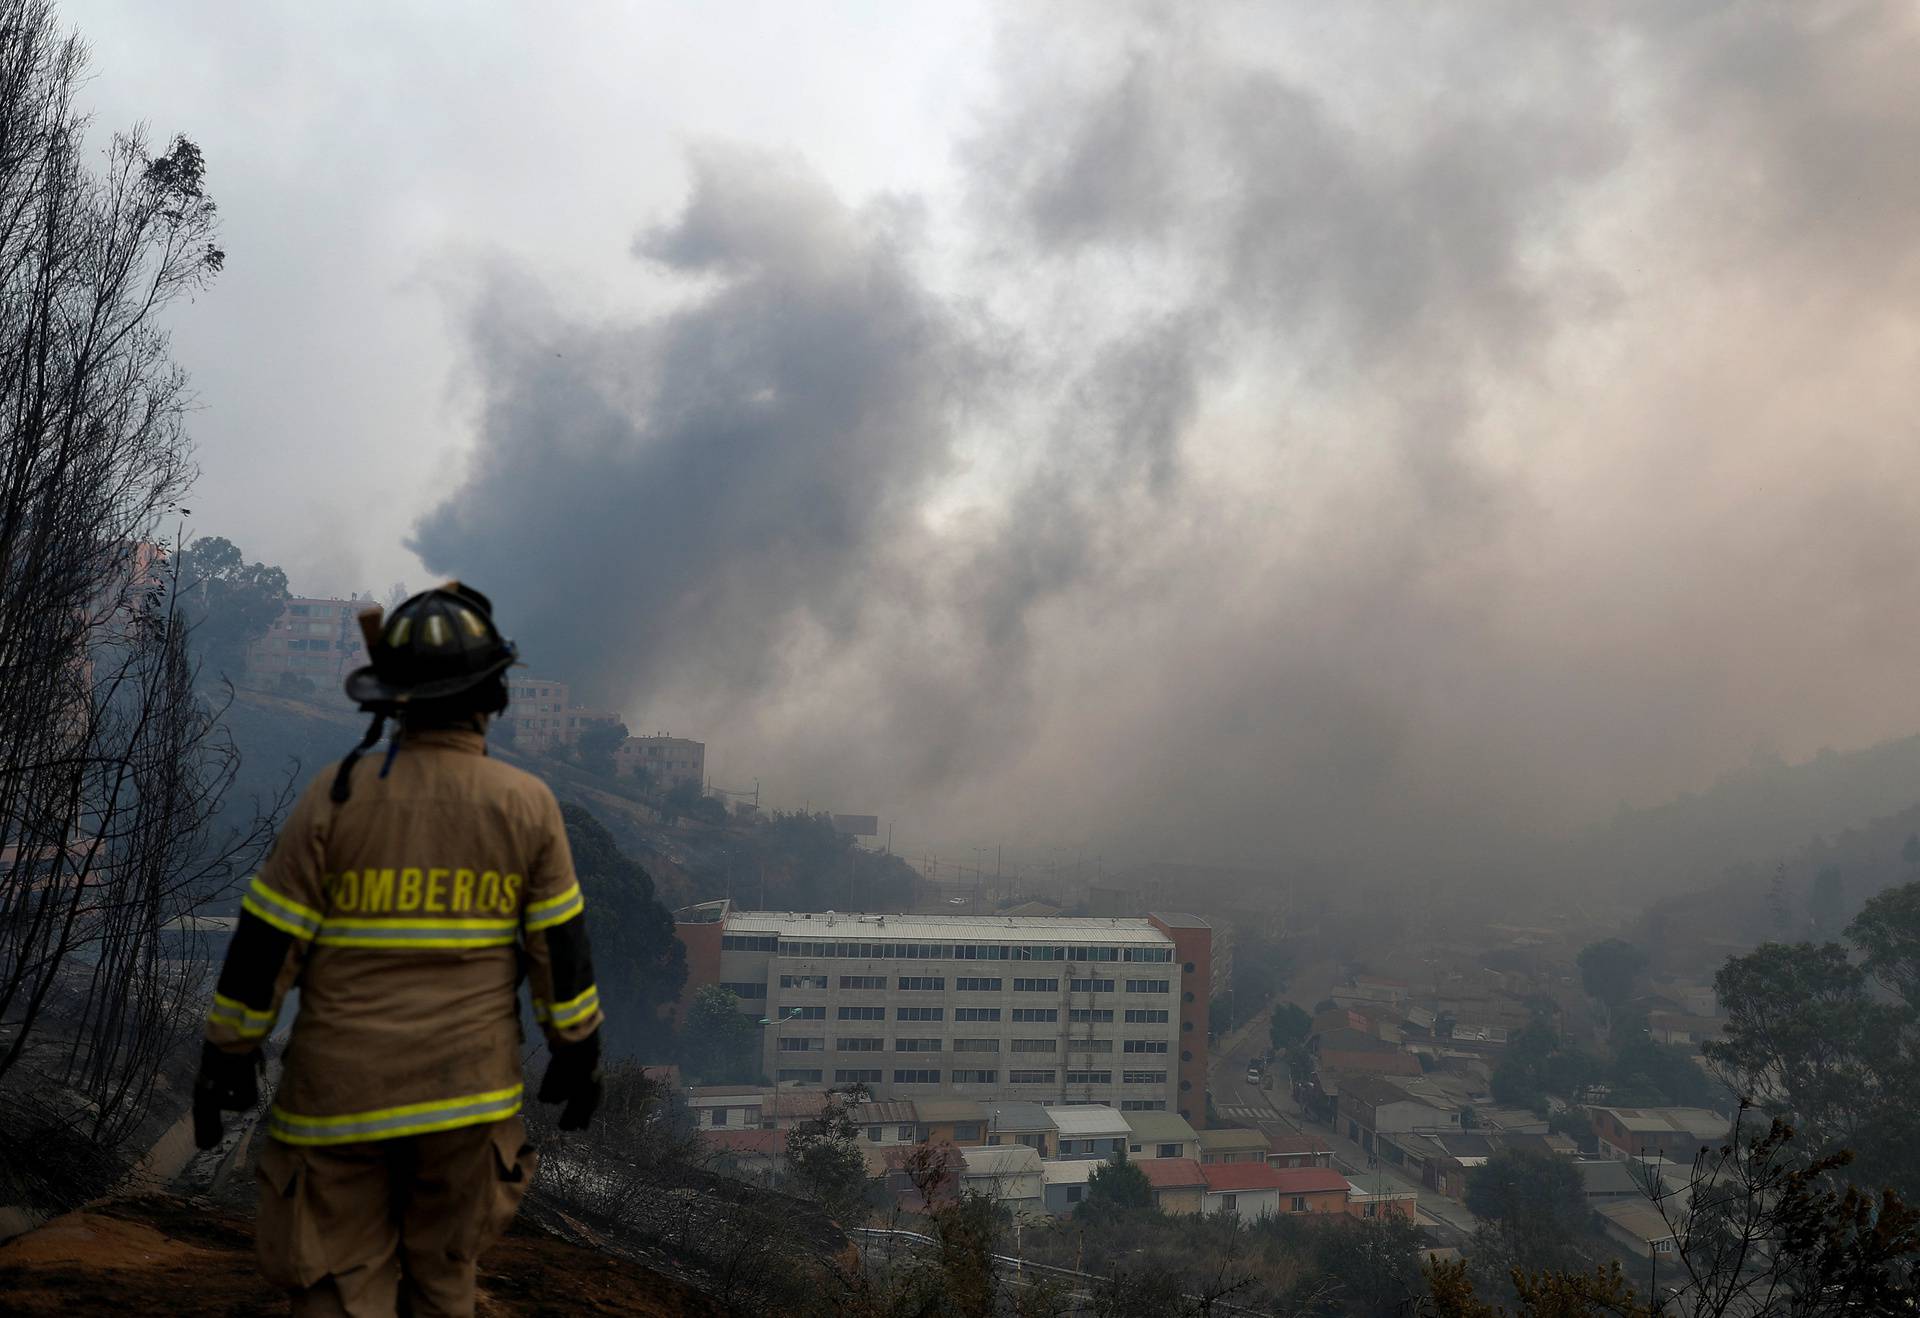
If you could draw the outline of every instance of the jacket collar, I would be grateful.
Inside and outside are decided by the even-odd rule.
[[[448,728],[434,728],[417,730],[402,730],[397,739],[409,748],[438,748],[473,754],[486,755],[486,742],[483,734],[466,729]]]

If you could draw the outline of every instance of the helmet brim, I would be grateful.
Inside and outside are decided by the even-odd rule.
[[[507,653],[485,668],[469,673],[403,687],[392,684],[382,679],[371,665],[360,667],[349,673],[344,684],[347,696],[361,706],[371,709],[446,699],[473,690],[514,664],[517,656]]]

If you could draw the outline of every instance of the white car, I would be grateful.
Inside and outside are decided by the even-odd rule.
[[[1246,1076],[1248,1083],[1258,1085],[1261,1079],[1261,1073],[1258,1067],[1254,1067],[1250,1066],[1247,1071]]]
[[[947,904],[957,906],[966,904],[966,899],[961,897],[957,897],[947,900]]]

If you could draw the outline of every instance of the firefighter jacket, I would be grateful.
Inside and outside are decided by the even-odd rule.
[[[519,1112],[522,1100],[518,981],[524,965],[536,1018],[552,1043],[582,1040],[602,1023],[578,887],[558,804],[540,780],[486,756],[483,736],[460,729],[400,733],[384,760],[369,756],[354,767],[350,799],[336,806],[328,797],[334,770],[321,773],[295,805],[262,871],[250,880],[207,1022],[206,1039],[228,1051],[250,1051],[272,1032],[286,992],[298,985],[299,1005],[267,1125],[270,1135],[289,1144],[328,1145],[392,1138],[499,1120]]]

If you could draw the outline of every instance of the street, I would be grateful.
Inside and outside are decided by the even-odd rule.
[[[1215,1113],[1222,1125],[1258,1129],[1269,1135],[1306,1132],[1323,1138],[1332,1149],[1336,1168],[1364,1187],[1416,1191],[1421,1224],[1437,1227],[1448,1237],[1444,1243],[1459,1245],[1478,1223],[1462,1204],[1427,1187],[1398,1168],[1377,1163],[1359,1145],[1327,1127],[1307,1120],[1294,1100],[1285,1074],[1275,1076],[1271,1092],[1247,1081],[1249,1061],[1267,1052],[1269,1011],[1263,1011],[1214,1042],[1209,1065],[1209,1090]]]

